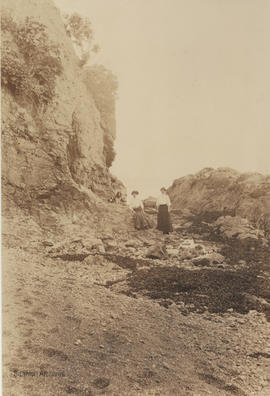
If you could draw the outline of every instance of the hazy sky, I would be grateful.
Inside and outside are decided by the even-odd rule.
[[[90,19],[101,50],[95,61],[108,67],[117,75],[119,82],[119,99],[117,103],[117,136],[116,145],[117,157],[111,171],[122,180],[128,188],[140,190],[143,196],[157,195],[161,186],[169,186],[174,179],[198,171],[204,167],[231,167],[241,171],[257,171],[270,174],[270,44],[270,0],[55,0],[56,5],[66,12],[76,11]]]

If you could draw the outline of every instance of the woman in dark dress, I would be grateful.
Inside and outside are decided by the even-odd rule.
[[[160,189],[161,193],[157,200],[156,204],[157,206],[158,211],[157,224],[157,229],[163,232],[163,234],[168,234],[173,231],[172,225],[170,217],[169,209],[171,205],[170,199],[165,188],[164,187]]]

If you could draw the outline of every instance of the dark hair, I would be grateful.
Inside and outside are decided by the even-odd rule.
[[[163,187],[159,190],[161,191],[165,191],[167,194],[167,191],[165,187]]]
[[[131,196],[132,195],[134,194],[139,195],[139,192],[135,190],[131,192]]]

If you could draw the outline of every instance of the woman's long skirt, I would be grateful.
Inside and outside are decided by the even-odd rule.
[[[157,225],[157,229],[161,231],[163,231],[164,234],[166,234],[173,231],[172,225],[169,212],[168,210],[168,206],[165,204],[163,205],[159,205],[158,212]]]
[[[134,218],[134,224],[136,229],[144,229],[149,228],[149,223],[144,213],[144,212],[141,207],[134,209],[135,213]]]

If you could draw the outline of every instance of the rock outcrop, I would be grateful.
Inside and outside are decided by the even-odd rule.
[[[124,190],[123,184],[110,174],[104,155],[104,132],[101,125],[101,117],[93,99],[82,80],[82,71],[79,67],[77,58],[70,39],[66,34],[63,22],[59,11],[55,6],[52,0],[3,0],[2,7],[9,10],[11,15],[15,22],[20,23],[27,17],[32,17],[46,27],[46,31],[50,40],[59,47],[62,72],[56,79],[55,94],[52,101],[46,106],[37,108],[24,97],[17,97],[7,88],[3,87],[2,102],[2,151],[3,201],[4,215],[14,215],[16,209],[31,215],[38,221],[42,223],[48,214],[53,215],[64,214],[72,217],[76,213],[83,212],[93,203],[108,201],[115,192]],[[7,38],[11,43],[13,38],[4,31],[2,37],[3,42]]]
[[[145,199],[144,199],[143,203],[145,208],[152,208],[156,209],[156,200],[158,200],[154,197],[151,196],[149,197]]]
[[[238,216],[246,219],[254,226],[263,230],[268,234],[270,230],[270,176],[265,176],[258,173],[240,173],[229,168],[220,168],[216,169],[206,168],[196,174],[183,177],[174,181],[172,185],[168,190],[172,203],[172,209],[186,213],[200,215],[202,220],[208,222],[212,222],[221,216]]]

